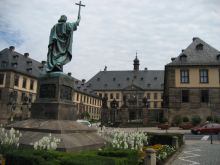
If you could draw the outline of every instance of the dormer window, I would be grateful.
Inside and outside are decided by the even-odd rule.
[[[187,56],[188,55],[182,54],[180,57],[180,61],[182,62],[186,62]]]
[[[122,85],[119,83],[118,86],[119,87]]]
[[[157,77],[154,77],[154,80],[157,80]]]
[[[4,61],[2,61],[1,67],[4,68],[6,68],[8,66],[8,62]]]
[[[104,87],[107,87],[108,85],[109,84],[104,84]]]
[[[13,59],[16,59],[14,60],[18,59],[19,56],[17,55],[13,55]]]
[[[32,61],[27,61],[27,63],[26,61],[27,65],[31,66],[32,65]]]
[[[113,81],[116,81],[116,78],[114,76]]]
[[[201,44],[199,44],[196,46],[196,50],[203,50],[203,44],[199,43]]]
[[[128,82],[130,78],[128,77],[126,79]]]
[[[13,63],[12,62],[12,67],[17,68],[17,64],[18,66],[17,62]]]
[[[143,79],[145,78],[141,77],[141,81],[145,80]]]
[[[28,73],[32,73],[32,68],[28,68],[26,69]]]
[[[150,82],[148,85],[147,83],[147,87],[151,87],[151,86]]]
[[[39,66],[37,67],[41,70],[43,70],[44,67],[43,66]]]
[[[100,78],[98,76],[97,81],[100,81]]]

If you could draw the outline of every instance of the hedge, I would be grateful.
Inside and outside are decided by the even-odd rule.
[[[5,155],[6,161],[6,165],[25,165],[23,164],[32,165],[130,165],[130,164],[134,165],[138,165],[138,153],[134,151],[128,150],[118,150],[106,149],[103,151],[88,151],[76,153],[67,153],[55,151],[36,150],[24,149],[21,150],[17,149],[17,150],[10,151]]]
[[[147,133],[149,136],[149,141],[148,139],[149,145],[161,144],[164,145],[172,145],[172,140],[173,136],[177,136],[178,138],[178,142],[181,147],[184,143],[183,136],[184,136],[183,134],[173,133]]]

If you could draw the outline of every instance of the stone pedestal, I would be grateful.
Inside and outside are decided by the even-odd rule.
[[[73,78],[62,73],[49,73],[40,78],[39,82],[37,98],[31,109],[31,119],[17,122],[6,127],[10,129],[12,127],[21,131],[22,135],[19,143],[21,147],[29,147],[33,148],[34,143],[42,138],[42,137],[47,136],[51,133],[55,137],[61,139],[61,143],[59,144],[57,149],[63,151],[78,151],[88,149],[96,149],[104,145],[104,140],[97,134],[97,130],[81,124],[74,121],[76,118],[76,109],[74,106],[72,99],[74,90],[73,91],[74,83]]]
[[[76,118],[76,110],[72,101],[74,84],[73,78],[67,75],[65,75],[61,73],[48,73],[43,76],[39,79],[38,92],[36,101],[32,104],[31,113],[31,117],[35,119],[48,119],[67,120],[75,120]]]
[[[121,117],[122,123],[123,125],[128,123],[129,117],[128,108],[126,107],[122,107],[121,110]]]

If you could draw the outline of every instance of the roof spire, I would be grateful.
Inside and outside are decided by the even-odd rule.
[[[133,63],[134,67],[134,70],[137,71],[139,70],[139,64],[140,66],[139,61],[139,60],[137,56],[137,50],[136,52],[136,56],[133,62],[135,63]]]

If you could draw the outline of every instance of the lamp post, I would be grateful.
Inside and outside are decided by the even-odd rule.
[[[9,120],[13,121],[13,111],[15,110],[17,101],[17,92],[15,91],[11,91],[9,94],[9,100],[8,105],[10,109],[10,117],[11,119]]]

